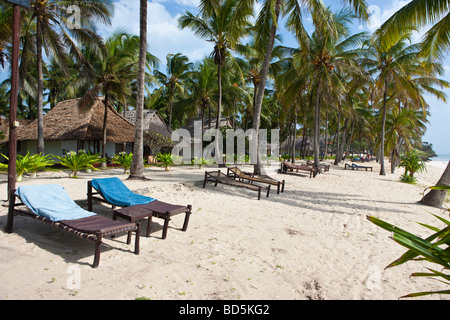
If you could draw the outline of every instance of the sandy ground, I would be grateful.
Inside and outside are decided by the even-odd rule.
[[[177,215],[172,218],[166,239],[162,241],[162,219],[153,218],[151,237],[141,236],[140,255],[133,254],[133,244],[126,245],[126,235],[104,240],[99,268],[92,268],[94,248],[92,242],[72,236],[52,226],[21,216],[15,216],[13,234],[5,233],[7,207],[0,206],[0,299],[100,299],[207,300],[229,299],[264,300],[306,300],[310,299],[341,300],[391,300],[412,292],[448,289],[444,284],[428,279],[409,277],[412,272],[425,271],[426,266],[437,267],[423,262],[412,262],[393,268],[384,268],[406,250],[391,240],[388,232],[366,220],[367,215],[375,216],[421,236],[427,236],[430,232],[416,222],[421,222],[440,227],[444,226],[431,213],[448,218],[448,212],[417,204],[425,187],[435,184],[445,168],[446,163],[429,163],[426,172],[419,174],[417,185],[410,185],[397,182],[403,169],[380,177],[378,163],[371,162],[364,165],[374,166],[373,172],[345,170],[343,165],[331,167],[330,171],[312,178],[305,174],[290,175],[271,173],[274,178],[286,180],[285,192],[281,194],[272,191],[269,198],[263,197],[258,201],[255,192],[222,185],[208,184],[203,190],[202,185],[205,170],[218,170],[214,167],[174,167],[168,172],[156,167],[144,169],[149,181],[129,181],[121,169],[111,169],[101,172],[81,173],[78,179],[69,178],[67,172],[44,172],[34,178],[27,176],[17,185],[56,183],[62,185],[76,202],[86,208],[87,181],[91,178],[117,176],[132,190],[174,204],[192,204],[193,210],[187,232],[180,231],[185,215]],[[96,202],[93,211],[112,218],[112,207]],[[6,201],[7,177],[3,173],[0,177],[0,200]],[[449,299],[448,296],[433,295],[418,299]],[[142,222],[145,231],[147,222]]]

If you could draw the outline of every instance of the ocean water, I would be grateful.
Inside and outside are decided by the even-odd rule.
[[[434,167],[436,167],[444,169],[448,166],[448,162],[450,161],[450,155],[448,154],[441,154],[443,155],[439,155],[436,157],[431,158],[431,161],[426,163]]]
[[[438,154],[440,155],[436,155],[438,156],[436,157],[431,158],[432,161],[443,161],[447,162],[450,161],[450,154]]]

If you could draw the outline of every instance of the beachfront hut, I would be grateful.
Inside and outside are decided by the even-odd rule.
[[[81,112],[78,107],[78,102],[80,98],[68,100],[60,102],[53,108],[44,115],[44,153],[58,155],[62,156],[66,151],[75,151],[82,150],[93,153],[100,153],[102,144],[103,134],[102,135],[105,106],[103,97],[98,97],[94,102],[91,108],[85,112]],[[106,153],[109,157],[123,150],[124,143],[126,147],[125,151],[132,152],[132,146],[135,136],[135,129],[134,125],[121,116],[109,103],[107,113],[107,134]],[[18,154],[26,154],[28,150],[32,154],[37,151],[37,120],[35,120],[24,126],[19,126],[17,131],[18,149]]]
[[[159,152],[170,152],[174,144],[171,139],[172,134],[173,130],[168,127],[161,116],[157,110],[143,110],[143,120],[144,142],[144,157],[149,155],[153,155],[153,156]],[[125,111],[125,118],[131,123],[135,124],[136,120],[136,113],[133,109],[132,111]]]
[[[1,116],[0,117],[0,153],[5,155],[8,156],[9,150],[8,146],[9,140],[9,118]],[[24,119],[17,119],[18,124],[19,122],[19,127],[24,126],[32,122],[32,120]],[[6,162],[7,160],[0,156],[0,162]]]

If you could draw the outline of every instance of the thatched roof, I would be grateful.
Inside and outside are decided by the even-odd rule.
[[[143,131],[149,131],[159,133],[165,137],[170,139],[172,134],[172,130],[168,128],[161,116],[157,110],[143,110]],[[136,118],[136,111],[125,111],[125,118],[131,123],[135,124]]]
[[[8,143],[9,141],[9,118],[1,116],[0,117],[0,131],[2,134],[3,135],[3,139],[2,140],[0,135],[0,144]],[[32,120],[24,119],[17,119],[17,120],[19,123],[19,127],[22,126],[24,126],[32,122]]]
[[[102,134],[104,114],[104,99],[100,97],[94,101],[93,105],[87,112],[81,112],[78,107],[78,102],[80,98],[63,101],[59,103],[44,116],[44,140],[49,141],[79,140],[86,141],[95,141],[102,140]],[[107,129],[107,141],[117,143],[130,142],[134,142],[135,136],[135,129],[134,125],[121,116],[109,103],[108,106]],[[17,133],[18,141],[37,141],[37,119],[27,125],[18,128]]]
[[[209,127],[209,118],[205,116],[204,120],[204,124],[203,131],[206,131],[210,126],[211,130],[216,128],[217,118],[212,116],[211,120],[211,124]],[[221,116],[219,124],[219,128],[231,128],[233,127],[231,122],[229,118]],[[194,126],[195,122],[200,122],[201,124],[201,118],[197,118],[192,120],[186,128],[190,133],[193,138],[194,135]]]

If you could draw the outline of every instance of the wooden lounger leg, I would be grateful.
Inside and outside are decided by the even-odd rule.
[[[187,229],[190,216],[192,210],[192,206],[190,205],[188,205],[187,208],[188,210],[186,211],[185,218],[183,226],[182,231],[186,231]]]
[[[87,187],[88,191],[87,197],[88,203],[88,211],[91,211],[92,213],[92,184],[90,180],[86,183],[88,184],[88,189]]]
[[[282,182],[278,181],[277,186],[277,194],[281,193],[280,192],[281,183]]]
[[[203,184],[203,188],[205,188],[207,180],[207,171],[205,171],[205,175]]]
[[[95,241],[95,250],[94,259],[93,268],[97,268],[99,265],[100,259],[100,255],[102,240],[102,235],[101,233],[97,233],[97,238]]]
[[[137,255],[139,255],[140,251],[140,223],[137,223],[137,227],[135,237],[135,252],[133,252]]]
[[[271,186],[269,184],[267,193],[266,197],[269,197],[270,189]]]
[[[258,192],[258,200],[260,200],[261,192],[261,187],[259,187]]]
[[[285,180],[282,180],[282,189],[281,191],[283,194],[285,185]]]
[[[150,215],[147,220],[147,226],[146,233],[146,237],[149,237],[151,228],[152,220],[152,215]]]
[[[164,225],[163,230],[162,239],[166,239],[168,226],[169,225],[169,221],[171,220],[169,216],[169,212],[167,212],[167,216],[164,220]]]

